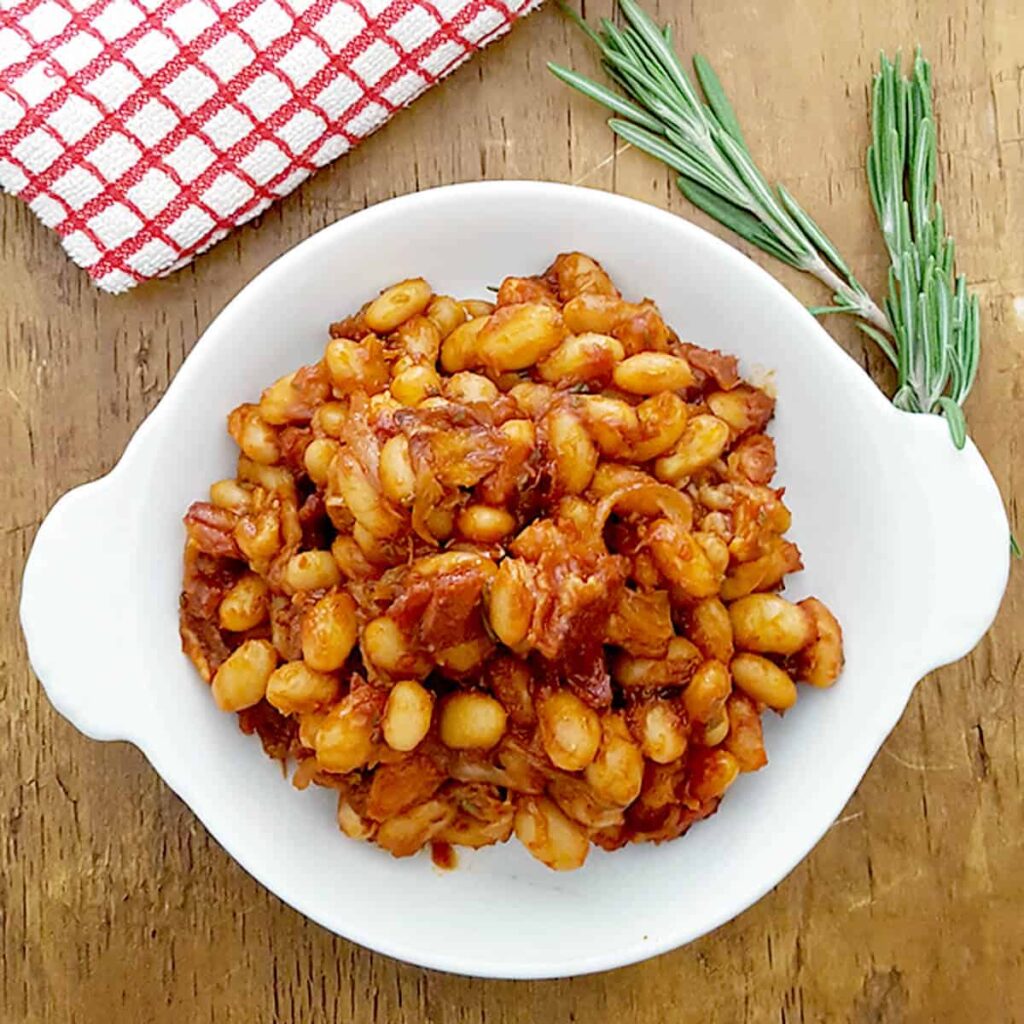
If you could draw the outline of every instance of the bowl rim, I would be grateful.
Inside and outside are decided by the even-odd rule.
[[[843,376],[878,415],[922,434],[946,433],[946,426],[936,417],[915,416],[895,410],[869,377],[780,282],[734,247],[685,218],[631,198],[594,189],[546,181],[489,181],[448,185],[390,199],[336,221],[297,243],[252,278],[220,311],[201,334],[158,403],[136,431],[117,464],[105,477],[68,493],[81,497],[92,488],[94,497],[117,485],[144,449],[151,434],[169,416],[231,324],[251,300],[287,279],[293,267],[316,252],[342,245],[347,232],[451,196],[494,199],[515,194],[550,201],[591,204],[627,214],[636,213],[687,239],[687,243],[715,254],[741,282],[744,276],[772,295],[773,315],[803,318],[807,328],[821,335],[820,357],[842,367]],[[1000,604],[1009,563],[1008,551],[1005,570],[993,572],[989,599],[974,610],[977,636],[965,650],[948,648],[914,664],[915,679],[888,708],[854,773],[836,789],[843,795],[827,801],[834,809],[785,857],[788,867],[777,877],[770,873],[760,884],[722,901],[721,910],[695,924],[685,922],[679,927],[615,951],[567,957],[555,963],[532,961],[526,956],[514,962],[478,960],[467,965],[464,956],[448,956],[443,949],[384,939],[372,928],[364,928],[358,919],[344,922],[344,932],[317,903],[305,897],[300,886],[281,886],[279,879],[269,880],[240,845],[196,806],[202,803],[188,774],[177,769],[167,747],[149,741],[144,729],[136,731],[130,723],[118,723],[114,734],[99,738],[125,738],[140,748],[160,776],[195,813],[209,833],[244,870],[294,909],[336,934],[381,953],[419,966],[480,977],[534,979],[583,975],[639,962],[689,943],[739,915],[787,877],[820,841],[862,780],[882,743],[900,718],[921,675],[966,653],[987,629]],[[61,697],[58,681],[47,670],[42,630],[38,628],[39,588],[31,588],[29,568],[41,538],[48,536],[46,523],[37,536],[25,570],[21,615],[32,663],[57,710],[81,727],[81,717]],[[46,519],[52,532],[71,516],[66,494]],[[970,441],[966,451],[974,478],[990,474]]]

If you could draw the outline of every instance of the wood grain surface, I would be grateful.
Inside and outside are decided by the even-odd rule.
[[[109,470],[214,314],[260,269],[313,231],[388,197],[444,183],[485,178],[545,178],[622,192],[706,223],[676,192],[662,167],[613,141],[598,110],[549,78],[543,67],[549,58],[593,69],[593,56],[552,7],[538,13],[344,159],[176,276],[116,297],[99,294],[20,201],[0,199],[0,763],[0,1022],[27,1022],[358,1022],[364,1024],[667,1022],[1024,1022],[1024,802],[1021,798],[1024,718],[1024,571],[1018,562],[996,626],[970,658],[926,678],[848,807],[809,858],[759,904],[713,934],[652,962],[594,977],[534,984],[473,981],[407,967],[336,938],[283,905],[233,863],[130,745],[89,742],[53,712],[29,668],[15,613],[21,569],[40,519],[62,491]],[[663,2],[658,15],[672,22],[687,54],[695,46],[713,58],[764,169],[793,188],[876,291],[886,266],[862,179],[867,84],[878,49],[922,45],[935,66],[941,129],[941,188],[962,267],[981,296],[985,339],[980,378],[968,407],[970,427],[1024,533],[1024,251],[1024,7],[1019,0],[730,0],[724,3]],[[847,323],[830,322],[836,337],[887,386],[883,369]],[[771,266],[807,302],[825,298],[815,284]],[[590,17],[609,13],[610,0],[588,3]]]

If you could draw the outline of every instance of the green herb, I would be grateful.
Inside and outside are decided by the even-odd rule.
[[[873,301],[829,238],[784,186],[771,186],[755,164],[719,79],[705,58],[694,57],[695,85],[672,48],[669,28],[659,28],[633,0],[618,0],[624,27],[603,18],[598,32],[563,7],[600,50],[604,68],[625,96],[555,63],[548,66],[562,80],[614,112],[608,124],[617,135],[678,171],[678,186],[692,203],[746,240],[789,265],[814,275],[832,291],[832,305],[813,308],[812,313],[847,313],[875,341],[897,371],[898,385],[893,401],[901,409],[945,415],[954,444],[962,449],[967,431],[961,407],[976,377],[980,343],[979,300],[968,294],[964,277],[953,279],[953,243],[945,233],[942,211],[936,200],[936,145],[929,66],[918,53],[909,78],[884,57],[875,82],[868,178],[875,207],[890,256],[889,292],[882,309]]]
[[[881,70],[874,80],[872,111],[872,141],[867,154],[867,174],[872,200],[890,257],[889,292],[885,304],[896,342],[898,387],[892,402],[910,412],[942,412],[946,417],[957,448],[963,447],[967,432],[961,407],[976,378],[980,351],[980,318],[978,296],[968,295],[965,276],[953,277],[954,244],[945,231],[942,209],[936,198],[936,137],[932,111],[930,66],[917,52],[909,78],[901,74],[900,65],[882,56]]]

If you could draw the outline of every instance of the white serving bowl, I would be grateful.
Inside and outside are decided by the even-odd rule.
[[[799,863],[841,811],[923,675],[970,652],[995,617],[1008,574],[1008,526],[997,487],[973,443],[957,453],[940,418],[900,413],[791,295],[739,252],[679,217],[602,192],[545,183],[495,182],[441,188],[383,203],[324,229],[275,262],[244,289],[209,327],[110,475],[65,494],[39,529],[24,575],[21,616],[32,663],[56,709],[94,739],[132,741],[240,865],[290,905],[340,935],[401,960],[461,974],[514,978],[578,975],[635,962],[697,938],[748,908]],[[847,665],[838,685],[824,692],[801,686],[800,702],[782,719],[766,715],[767,769],[737,780],[718,813],[678,841],[606,854],[595,849],[582,871],[556,875],[515,843],[459,855],[459,869],[440,873],[425,855],[403,861],[342,836],[335,825],[333,791],[296,792],[233,717],[219,711],[178,644],[178,610],[183,542],[182,513],[216,479],[232,475],[235,455],[225,431],[225,414],[286,371],[321,357],[328,325],[395,280],[423,274],[439,292],[478,297],[508,274],[539,273],[557,252],[577,249],[599,258],[627,297],[652,296],[683,339],[738,354],[745,375],[773,372],[777,395],[778,484],[783,485],[807,569],[789,580],[787,597],[821,596],[844,626]]]

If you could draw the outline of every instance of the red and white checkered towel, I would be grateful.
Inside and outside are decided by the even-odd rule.
[[[116,292],[181,266],[377,129],[393,114],[528,12],[540,0],[14,0],[0,0],[0,186],[24,199],[44,223],[57,231],[68,254],[104,289]]]

